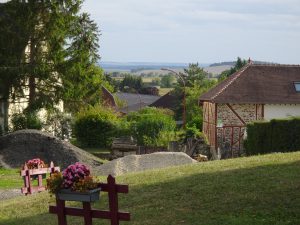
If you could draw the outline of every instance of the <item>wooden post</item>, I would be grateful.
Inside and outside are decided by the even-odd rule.
[[[83,209],[84,219],[85,225],[92,225],[92,217],[91,212],[92,214],[91,203],[89,202],[83,202]]]
[[[113,176],[109,175],[107,179],[108,184],[108,188],[109,206],[111,218],[111,225],[119,225],[118,210],[118,195],[116,191],[116,186],[115,179]]]
[[[63,200],[56,199],[57,209],[58,221],[58,225],[67,225],[67,223],[65,211],[65,201]]]
[[[55,169],[53,161],[51,161],[50,164],[50,175],[55,172]]]
[[[28,193],[31,194],[31,184],[30,173],[26,163],[25,162],[24,168],[26,176],[25,177],[25,187],[27,187],[27,192],[26,196]]]

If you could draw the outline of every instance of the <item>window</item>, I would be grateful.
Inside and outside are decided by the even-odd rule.
[[[294,84],[296,92],[300,92],[300,82],[294,82]]]

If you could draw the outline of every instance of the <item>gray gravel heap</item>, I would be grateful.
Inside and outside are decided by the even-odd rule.
[[[131,172],[135,172],[154,169],[163,168],[167,167],[187,164],[196,163],[197,161],[193,159],[186,154],[182,152],[160,152],[156,153],[141,155],[129,155],[122,158],[115,159],[100,166],[100,174],[106,176],[110,174],[116,176]]]
[[[0,167],[9,168],[18,168],[22,165],[28,160],[34,158],[40,158],[47,163],[53,161],[55,165],[60,166],[62,170],[67,167],[67,166],[76,162],[80,162],[90,166],[93,171],[97,173],[100,164],[98,158],[75,146],[65,141],[63,141],[47,133],[35,130],[20,130],[1,137],[0,138]]]

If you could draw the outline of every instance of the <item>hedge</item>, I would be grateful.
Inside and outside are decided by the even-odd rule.
[[[247,125],[247,138],[244,143],[246,154],[249,155],[262,154],[274,152],[288,152],[300,150],[300,118],[294,118],[290,119],[274,119],[269,122],[255,122]]]
[[[118,119],[116,113],[109,109],[102,108],[102,107],[97,106],[95,107],[90,107],[87,109],[81,111],[76,115],[75,122],[73,128],[73,132],[75,136],[77,141],[81,147],[108,147],[111,145],[113,137],[115,136],[118,131]]]

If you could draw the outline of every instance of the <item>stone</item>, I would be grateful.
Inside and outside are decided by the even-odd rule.
[[[34,158],[38,158],[42,159],[46,163],[54,162],[55,166],[60,166],[62,170],[69,165],[78,162],[85,164],[91,168],[93,172],[97,172],[97,170],[101,164],[98,158],[79,148],[69,143],[70,142],[63,141],[47,133],[36,130],[20,130],[1,137],[0,138],[0,167],[9,168],[20,168],[24,163],[30,159]]]
[[[159,152],[155,153],[142,155],[130,155],[120,158],[113,160],[104,164],[99,167],[100,173],[101,175],[106,176],[110,174],[113,176],[118,176],[126,173],[143,171],[148,170],[163,168],[180,165],[196,163],[197,161],[193,159],[186,154],[182,152]]]

